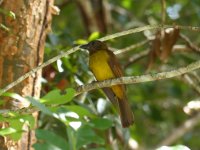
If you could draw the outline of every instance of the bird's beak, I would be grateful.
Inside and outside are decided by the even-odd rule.
[[[80,48],[84,49],[88,49],[88,44],[84,44],[86,45],[81,45]]]

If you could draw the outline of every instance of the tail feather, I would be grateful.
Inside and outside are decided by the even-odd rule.
[[[118,103],[120,112],[120,117],[122,125],[124,128],[128,127],[134,123],[134,119],[133,114],[127,99],[125,98],[123,99],[118,99]]]

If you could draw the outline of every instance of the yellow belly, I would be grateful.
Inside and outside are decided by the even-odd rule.
[[[108,79],[115,78],[115,76],[108,63],[109,59],[109,56],[106,51],[102,50],[97,52],[96,52],[90,56],[89,63],[89,67],[93,73],[97,81],[100,81]],[[116,85],[111,87],[116,96],[120,98],[123,98],[123,93],[124,95],[122,87],[120,85]]]

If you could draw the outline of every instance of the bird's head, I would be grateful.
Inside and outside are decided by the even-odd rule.
[[[97,40],[93,40],[95,41],[92,41],[87,44],[80,46],[80,48],[85,49],[86,49],[91,53],[95,52],[99,50],[107,50],[108,49],[106,44],[103,42]]]

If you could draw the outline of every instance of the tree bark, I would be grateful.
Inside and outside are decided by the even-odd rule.
[[[42,63],[43,59],[44,47],[46,35],[50,28],[51,16],[51,7],[53,4],[53,0],[32,0],[28,1],[22,0],[5,0],[0,2],[0,6],[4,13],[0,13],[0,78],[0,88],[2,88],[6,85],[14,81],[24,74],[32,69]],[[23,96],[29,96],[40,97],[40,91],[41,85],[40,83],[41,71],[39,71],[33,76],[28,78],[24,81],[15,87],[9,92],[17,93]],[[24,133],[20,141],[15,142],[8,138],[2,137],[0,139],[0,149],[3,150],[7,149],[26,150],[31,149],[31,145],[34,143],[35,139],[34,133],[26,126],[24,128],[27,132]],[[12,109],[17,109],[29,106],[27,103],[18,101],[13,99],[4,98],[5,102],[3,108]],[[4,123],[0,123],[0,127],[9,126],[8,124]],[[11,10],[15,15],[9,15]],[[37,114],[34,114],[35,119],[37,120]]]

